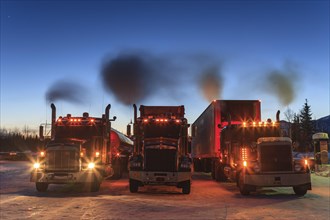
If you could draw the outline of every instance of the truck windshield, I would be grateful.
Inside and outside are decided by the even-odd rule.
[[[55,129],[56,134],[56,138],[59,139],[73,138],[82,139],[91,139],[91,137],[96,136],[102,136],[103,129],[101,128],[103,127],[93,126],[57,126]]]
[[[257,139],[261,137],[270,137],[279,136],[279,129],[275,127],[255,127],[245,128],[231,127],[228,129],[224,130],[224,132],[222,132],[222,139],[229,140],[235,140],[243,144],[248,144],[254,142],[256,142]]]
[[[181,127],[180,125],[176,124],[166,124],[168,125],[160,124],[149,124],[145,125],[144,133],[144,137],[147,138],[155,138],[159,137],[172,138],[178,139],[180,137]]]

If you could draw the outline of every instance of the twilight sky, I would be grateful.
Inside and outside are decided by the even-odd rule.
[[[107,103],[112,105],[111,116],[116,115],[118,119],[111,125],[121,131],[125,131],[127,125],[133,117],[132,103],[147,105],[185,105],[187,119],[191,124],[209,104],[211,99],[258,99],[262,101],[262,119],[275,118],[275,114],[278,109],[283,113],[288,107],[298,113],[307,98],[311,106],[313,120],[329,115],[329,79],[329,1],[297,1],[293,0],[267,1],[111,1],[85,1],[1,1],[1,128],[13,129],[27,126],[32,129],[37,129],[40,124],[50,120],[50,102],[53,101],[57,107],[58,116],[69,113],[79,115],[86,111],[95,116],[101,116]]]

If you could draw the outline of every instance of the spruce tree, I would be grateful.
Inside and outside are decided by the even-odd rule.
[[[304,148],[306,152],[312,150],[312,136],[314,131],[312,119],[311,107],[308,103],[307,99],[306,99],[302,109],[301,108],[300,115],[300,122],[301,136],[301,143]]]
[[[291,127],[291,137],[295,147],[294,151],[301,151],[300,146],[301,141],[300,126],[300,118],[299,114],[294,113],[293,119]]]

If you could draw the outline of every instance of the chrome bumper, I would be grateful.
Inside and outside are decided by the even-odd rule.
[[[181,182],[187,181],[191,179],[191,172],[158,172],[138,171],[130,171],[129,174],[129,178],[132,179],[136,180],[143,183],[145,185],[176,185]]]
[[[266,187],[287,187],[294,186],[311,185],[311,177],[309,173],[296,174],[292,173],[284,174],[280,173],[282,174],[271,174],[245,175],[244,178],[244,184],[255,186]]]
[[[60,184],[71,183],[86,183],[95,181],[95,179],[102,180],[102,175],[95,170],[89,170],[77,172],[63,172],[59,173],[49,172],[44,172],[37,170],[36,170],[31,173],[30,182],[39,182]]]

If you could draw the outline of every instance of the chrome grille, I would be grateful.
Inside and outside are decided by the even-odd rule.
[[[172,149],[146,149],[145,154],[145,170],[148,171],[157,171],[170,172],[174,172],[177,170],[176,167],[176,150]]]
[[[291,146],[289,145],[262,145],[260,148],[260,154],[261,170],[264,172],[285,171],[292,171],[292,157]]]
[[[48,150],[46,153],[46,170],[49,171],[74,171],[79,169],[79,158],[77,152],[74,150]]]

